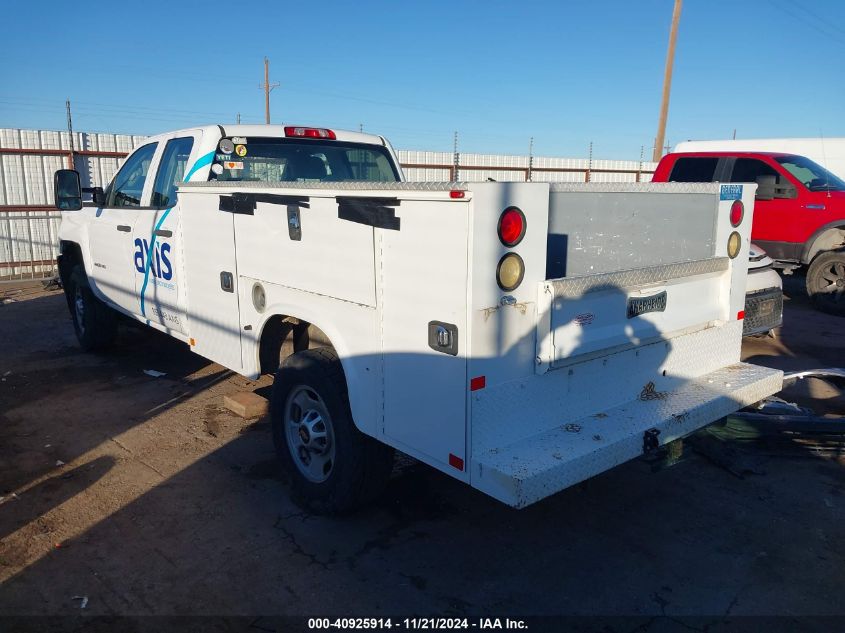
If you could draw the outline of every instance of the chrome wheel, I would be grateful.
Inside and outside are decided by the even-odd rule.
[[[838,303],[845,299],[845,262],[833,260],[821,270],[820,275],[825,282],[825,286],[821,287],[819,291],[825,295],[832,301]]]
[[[294,462],[302,475],[312,482],[321,483],[328,479],[333,469],[335,458],[335,449],[334,434],[328,409],[319,394],[310,387],[303,385],[297,385],[289,392],[284,409],[284,426],[286,433],[287,445]]]
[[[77,326],[81,334],[84,334],[85,330],[84,313],[85,315],[85,302],[83,292],[81,287],[77,286],[74,293],[74,310]]]

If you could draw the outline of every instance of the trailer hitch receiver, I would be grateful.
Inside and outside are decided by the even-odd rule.
[[[643,435],[643,454],[647,454],[659,448],[659,442],[658,437],[660,433],[660,430],[654,428],[646,430]]]

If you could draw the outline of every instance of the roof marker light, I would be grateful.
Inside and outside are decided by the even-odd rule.
[[[292,126],[284,128],[286,136],[291,137],[325,139],[336,140],[336,135],[332,130],[323,128],[315,128]]]

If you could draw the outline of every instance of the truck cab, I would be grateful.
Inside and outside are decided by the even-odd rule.
[[[662,158],[653,177],[653,182],[688,182],[757,183],[752,240],[761,247],[783,268],[789,271],[807,265],[807,291],[820,309],[845,316],[845,230],[845,182],[807,157],[788,153],[724,151],[709,152],[670,153]]]

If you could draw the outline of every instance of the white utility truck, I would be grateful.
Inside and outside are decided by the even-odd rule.
[[[514,507],[522,507],[678,438],[781,390],[782,372],[739,362],[754,184],[405,183],[392,147],[382,137],[320,128],[240,125],[203,127],[154,136],[129,156],[107,189],[93,189],[94,203],[83,205],[78,173],[64,169],[56,174],[56,204],[62,210],[60,271],[78,339],[87,350],[110,344],[118,311],[186,342],[195,352],[250,378],[275,371],[271,413],[274,442],[297,499],[320,512],[344,511],[375,496],[390,473],[394,447]]]

